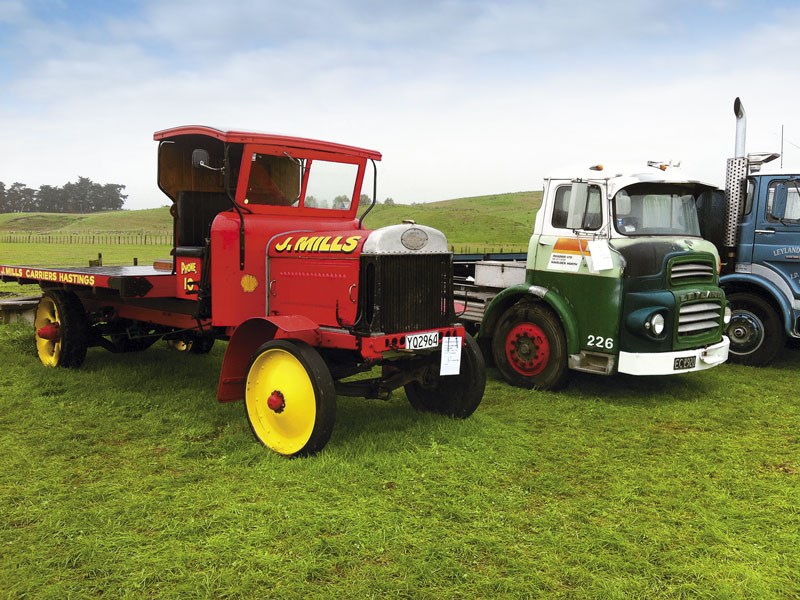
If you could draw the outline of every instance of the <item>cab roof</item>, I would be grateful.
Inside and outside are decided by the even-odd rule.
[[[155,141],[168,140],[187,135],[199,135],[211,137],[226,143],[277,145],[286,147],[342,154],[375,160],[381,160],[381,153],[377,151],[335,143],[305,138],[258,132],[250,132],[238,130],[224,130],[208,126],[196,125],[185,125],[158,131],[153,136]]]

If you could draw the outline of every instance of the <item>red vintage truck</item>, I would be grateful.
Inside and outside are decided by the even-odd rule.
[[[158,131],[158,186],[170,200],[174,227],[173,258],[148,266],[38,267],[0,263],[0,280],[40,284],[43,294],[35,315],[35,340],[39,358],[45,366],[77,368],[83,363],[89,347],[99,346],[113,352],[142,351],[159,339],[171,340],[197,353],[207,353],[217,339],[227,341],[217,393],[220,402],[243,400],[252,431],[263,444],[283,455],[314,454],[330,439],[335,417],[337,395],[384,399],[401,386],[415,409],[463,418],[472,414],[482,399],[485,383],[485,366],[474,341],[456,321],[453,298],[452,258],[445,236],[438,230],[408,222],[371,231],[363,228],[363,218],[375,203],[378,152],[334,143],[286,136],[187,126]],[[372,205],[358,218],[360,192],[368,169],[373,180]]]

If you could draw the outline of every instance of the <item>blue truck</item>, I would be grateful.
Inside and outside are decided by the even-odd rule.
[[[737,121],[736,149],[734,158],[728,159],[725,191],[714,194],[705,205],[698,206],[704,237],[715,243],[722,261],[720,285],[725,291],[732,313],[726,332],[730,340],[729,361],[746,365],[761,366],[769,364],[781,353],[789,339],[800,339],[800,174],[767,173],[763,165],[777,158],[778,154],[745,154],[746,115],[742,103],[738,97],[733,105]]]

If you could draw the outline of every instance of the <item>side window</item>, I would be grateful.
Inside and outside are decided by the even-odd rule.
[[[599,187],[592,185],[589,188],[588,200],[583,218],[581,219],[582,225],[581,229],[591,231],[601,229],[603,222],[601,204],[601,195]],[[557,188],[555,196],[555,200],[551,224],[556,228],[567,228],[570,204],[571,190],[571,186],[564,185]]]
[[[748,215],[752,212],[755,189],[755,184],[752,179],[748,179],[747,183],[747,187],[744,207],[743,214]]]
[[[770,183],[768,190],[766,214],[767,220],[771,222],[779,222],[779,220],[772,215],[772,208],[775,191],[778,184],[783,183],[787,184],[787,201],[786,210],[783,220],[785,221],[800,222],[800,190],[796,181],[775,180]]]

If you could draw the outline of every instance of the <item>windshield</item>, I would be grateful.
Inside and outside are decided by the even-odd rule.
[[[649,236],[653,235],[688,236],[701,237],[696,207],[696,198],[702,190],[692,186],[664,183],[643,183],[633,185],[619,191],[613,198],[614,222],[617,232],[627,236]]]
[[[346,211],[350,209],[359,169],[357,164],[306,158],[295,158],[286,153],[282,156],[271,154],[254,152],[251,156],[251,164],[246,195],[243,204],[288,207],[296,207],[333,209]],[[302,194],[305,177],[305,195]]]

